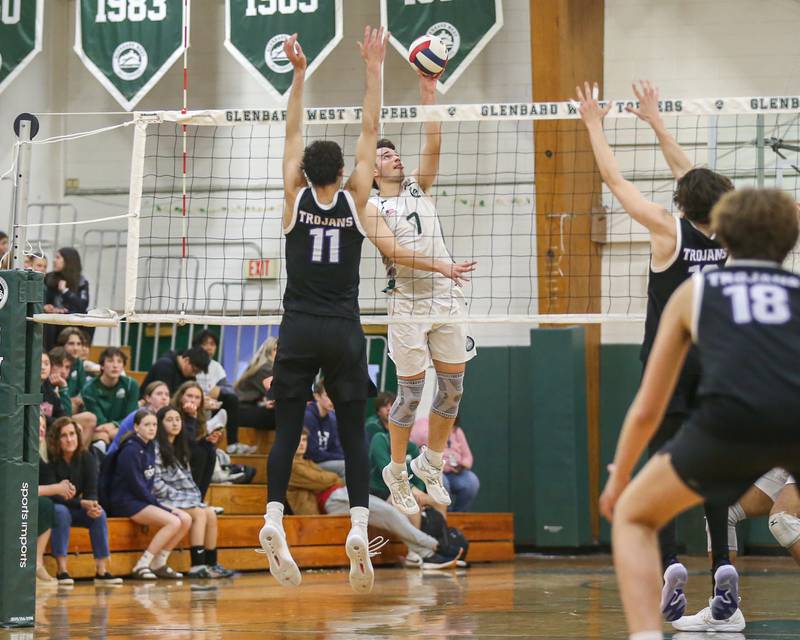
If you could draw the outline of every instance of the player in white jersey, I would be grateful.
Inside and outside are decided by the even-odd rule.
[[[398,394],[389,416],[392,461],[383,469],[383,478],[397,507],[411,516],[420,510],[410,486],[405,462],[410,430],[414,423],[424,385],[425,371],[431,362],[436,369],[438,388],[431,408],[428,446],[411,464],[412,471],[425,482],[429,496],[439,504],[450,505],[450,497],[444,484],[442,456],[461,400],[466,362],[476,355],[475,343],[464,322],[454,322],[466,315],[466,300],[460,288],[438,275],[386,262],[390,285],[385,289],[389,296],[388,311],[390,317],[431,318],[431,322],[420,324],[409,322],[390,323],[388,331],[389,352],[397,368]],[[380,214],[386,221],[398,244],[417,253],[440,259],[452,260],[445,244],[434,202],[428,194],[437,176],[441,143],[440,122],[427,122],[425,126],[425,137],[419,167],[408,177],[396,146],[387,139],[377,141],[375,181],[379,193],[367,203],[367,215]],[[436,79],[420,76],[419,82],[422,104],[435,104]]]

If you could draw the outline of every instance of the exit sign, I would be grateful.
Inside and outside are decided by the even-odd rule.
[[[246,259],[244,262],[244,275],[246,279],[275,279],[279,277],[280,267],[279,259],[267,258],[261,258],[259,259]]]

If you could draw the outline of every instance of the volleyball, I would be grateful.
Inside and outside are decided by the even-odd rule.
[[[426,76],[437,76],[443,72],[448,60],[448,51],[446,46],[442,40],[436,36],[426,34],[416,39],[411,45],[409,49],[409,63]]]

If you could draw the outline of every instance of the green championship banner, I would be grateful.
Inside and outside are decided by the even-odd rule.
[[[41,404],[40,381],[42,342],[42,326],[27,319],[37,313],[41,313],[43,296],[43,275],[30,271],[0,270],[0,514],[0,627],[34,626],[36,580],[35,579],[38,512],[39,413]]]
[[[124,109],[131,110],[161,78],[182,53],[184,31],[183,0],[76,0],[76,29],[74,49],[91,74],[104,86]]]
[[[310,76],[341,40],[343,31],[342,0],[226,0],[226,35],[225,46],[237,61],[241,64],[278,100],[284,100],[291,86],[293,74],[291,64],[283,52],[283,42],[295,32],[309,63],[305,77]]]
[[[0,0],[0,93],[13,80],[42,49],[43,7],[44,0]]]
[[[503,27],[502,0],[381,0],[381,24],[391,32],[390,40],[395,49],[408,59],[410,45],[419,37],[427,34],[439,37],[448,48],[448,63],[437,84],[439,91],[445,93],[492,38]]]

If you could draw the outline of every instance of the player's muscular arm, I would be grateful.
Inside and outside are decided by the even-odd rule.
[[[633,91],[639,103],[639,109],[630,106],[626,107],[627,111],[634,114],[651,126],[657,137],[663,155],[668,164],[675,179],[679,179],[693,168],[693,164],[677,141],[665,126],[658,107],[659,93],[658,88],[647,81],[640,81],[639,86],[632,84]]]
[[[611,102],[602,108],[597,101],[597,84],[592,89],[587,82],[583,88],[575,87],[580,103],[579,112],[588,132],[596,162],[603,180],[628,214],[635,220],[647,228],[650,233],[654,263],[663,264],[674,251],[677,238],[674,218],[661,206],[646,199],[634,185],[623,177],[603,130],[603,121],[611,106]]]
[[[661,318],[655,341],[637,394],[627,413],[619,439],[608,485],[601,500],[601,509],[607,517],[611,514],[616,499],[629,481],[635,465],[661,422],[678,378],[690,345],[693,304],[694,279],[689,279],[680,286],[670,299]]]
[[[366,26],[364,34],[364,41],[357,43],[366,67],[366,84],[362,114],[362,127],[356,148],[356,166],[345,187],[353,196],[357,208],[360,212],[367,203],[372,186],[381,102],[381,71],[384,59],[388,35],[382,28],[376,29]]]
[[[414,252],[400,245],[375,205],[368,203],[365,207],[359,210],[359,219],[368,239],[376,246],[383,256],[400,265],[419,270],[438,273],[452,280],[457,284],[468,281],[467,275],[475,269],[477,262],[473,261],[466,261],[462,263],[454,263],[449,260],[442,260]]]
[[[421,152],[420,165],[412,174],[416,176],[421,189],[427,192],[434,183],[438,174],[441,148],[441,122],[426,122],[424,126],[425,134],[425,141]],[[436,103],[436,85],[438,76],[434,77],[425,76],[418,72],[421,101],[422,105],[432,105]]]
[[[291,222],[295,200],[300,189],[306,186],[306,181],[301,168],[303,152],[303,138],[302,134],[303,112],[303,91],[307,60],[297,40],[297,34],[294,34],[284,42],[284,50],[294,69],[293,81],[287,106],[286,131],[283,162],[283,172],[285,200],[283,218],[283,228],[287,228]]]

